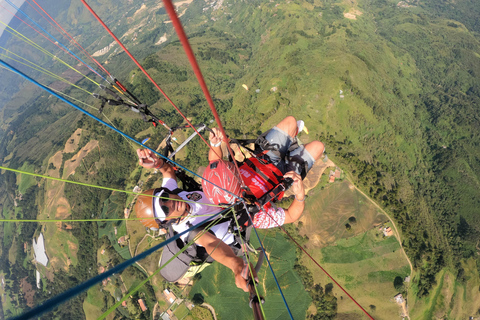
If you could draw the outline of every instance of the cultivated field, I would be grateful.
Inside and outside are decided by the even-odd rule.
[[[204,297],[206,302],[214,306],[219,319],[252,319],[252,311],[248,306],[248,294],[237,288],[231,271],[218,263],[214,263],[201,272],[201,277],[193,287],[189,297],[200,294]],[[311,301],[310,297],[304,290],[301,280],[293,269],[295,261],[295,246],[290,242],[277,230],[262,231],[260,235],[271,264],[284,295],[293,315],[293,319],[305,319],[305,313]],[[260,281],[258,285],[259,292],[265,299],[264,307],[266,319],[289,319],[288,312],[266,261],[265,261],[258,275]],[[252,233],[252,244],[255,237]],[[257,257],[253,256],[255,262]]]
[[[300,229],[310,239],[305,246],[307,250],[322,266],[329,273],[376,319],[387,319],[400,316],[400,307],[392,301],[397,292],[393,285],[394,278],[398,276],[404,278],[410,274],[410,268],[400,248],[400,245],[394,236],[385,237],[383,233],[379,228],[383,226],[389,226],[388,218],[384,215],[367,199],[352,187],[348,180],[327,185],[324,190],[314,189],[309,198]],[[338,316],[342,317],[349,316],[355,318],[354,313],[360,316],[361,310],[335,285],[332,291],[336,297],[338,306]],[[311,271],[314,277],[314,281],[324,286],[329,283],[334,283],[310,260],[304,255],[302,261]],[[347,222],[351,228],[346,227]]]

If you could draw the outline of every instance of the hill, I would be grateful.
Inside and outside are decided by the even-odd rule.
[[[465,1],[455,6],[449,2],[368,0],[350,1],[248,1],[197,1],[180,6],[183,21],[227,131],[233,136],[253,137],[290,114],[305,120],[311,133],[304,141],[318,139],[326,143],[328,156],[345,171],[352,182],[383,207],[399,226],[402,243],[414,267],[411,283],[406,288],[412,318],[474,316],[476,295],[466,298],[461,297],[477,285],[480,265],[477,244],[480,228],[478,222],[480,156],[479,152],[480,52],[474,2]],[[98,141],[101,154],[89,153],[71,179],[128,189],[143,179],[144,173],[134,169],[134,146],[29,85],[21,85],[8,76],[8,82],[22,88],[2,110],[2,138],[0,152],[4,165],[17,168],[25,166],[35,172],[46,173],[53,156],[65,146],[78,126],[84,130],[77,150],[64,154],[59,172],[64,170],[66,162],[90,141]],[[176,104],[197,122],[209,122],[211,116],[165,13],[155,2],[145,2],[145,6],[122,1],[96,4],[97,12],[122,38]],[[56,249],[73,263],[68,269],[55,274],[55,279],[66,279],[65,288],[90,276],[90,272],[97,269],[97,250],[114,246],[118,239],[110,233],[107,240],[99,234],[114,227],[89,223],[75,226],[73,231],[62,231],[78,241],[78,252]],[[99,59],[169,124],[179,124],[181,120],[125,56],[112,47]],[[18,216],[25,218],[45,208],[49,186],[38,178],[30,187],[7,172],[2,174],[2,215],[7,218]],[[1,269],[14,284],[16,271],[33,283],[31,263],[18,264],[29,259],[21,245],[42,229],[41,225],[17,225],[22,231],[16,236],[12,224],[2,223]],[[77,2],[65,2],[62,6],[45,8],[57,16],[60,23],[77,31],[83,44],[92,53],[108,47],[111,42]],[[99,216],[104,208],[112,208],[112,215],[120,217],[131,198],[66,186],[64,191],[72,217],[90,217],[93,211]],[[125,109],[106,107],[105,114],[116,126],[140,139],[151,135],[151,146],[157,146],[165,133],[164,129],[153,130],[136,115]],[[331,255],[346,256],[355,246],[344,239],[335,246],[322,248],[318,256],[340,274],[353,263],[361,265],[368,255],[375,236],[366,231],[358,246],[367,246],[356,261],[332,261]],[[392,278],[406,275],[400,267],[389,274],[372,270],[366,277],[344,278],[352,287],[392,282]],[[194,168],[205,163],[206,149],[195,142],[189,146],[182,164]],[[12,50],[21,48],[30,59],[47,66],[50,60],[12,39],[8,44]],[[154,290],[144,289],[151,310],[163,285],[159,279]],[[75,89],[66,89],[67,93],[89,104],[99,104],[93,98]],[[110,305],[119,293],[112,287],[99,311]],[[25,197],[19,209],[13,205],[20,183]],[[112,249],[108,257],[115,262],[128,257]],[[79,85],[93,91],[98,90],[86,80],[76,80]],[[349,314],[352,310],[339,303],[339,313]],[[15,300],[21,309],[27,306],[17,294]],[[62,75],[65,70],[54,64],[51,69]],[[299,234],[312,232],[299,225]],[[8,94],[18,89],[5,85]],[[89,302],[98,293],[88,292]],[[49,294],[44,290],[40,302]],[[126,230],[123,223],[114,226]],[[318,282],[325,286],[325,280],[318,278]]]

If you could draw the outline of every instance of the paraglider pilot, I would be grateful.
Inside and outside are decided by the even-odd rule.
[[[178,188],[176,175],[173,167],[158,157],[151,150],[137,150],[140,165],[145,168],[155,168],[163,174],[162,188],[154,189],[143,192],[146,196],[139,196],[134,209],[138,218],[147,218],[140,221],[148,228],[156,229],[167,226],[170,232],[181,232],[219,212],[221,208],[209,206],[208,204],[227,204],[235,202],[232,194],[243,196],[239,175],[232,163],[221,160],[221,143],[224,139],[215,128],[210,135],[211,149],[209,153],[209,164],[203,176],[221,188],[217,188],[206,182],[202,182],[204,192],[200,191],[187,192]],[[267,203],[254,217],[253,224],[256,228],[271,228],[298,220],[304,210],[305,192],[302,178],[324,151],[324,144],[316,140],[303,146],[296,143],[296,136],[303,126],[303,121],[297,122],[294,117],[287,117],[276,126],[260,137],[255,144],[255,150],[263,156],[262,161],[240,167],[241,175],[250,192],[249,196],[259,196],[282,177],[293,179],[292,190],[296,197],[288,209],[276,208]],[[229,221],[215,226],[195,240],[195,251],[189,255],[208,256],[232,270],[237,287],[247,292],[247,283],[248,267],[241,258],[234,253],[235,237],[228,231]],[[161,272],[165,279],[173,282],[183,277],[191,261],[187,256],[183,265]],[[186,244],[190,238],[188,233],[180,239]],[[267,165],[259,170],[254,165],[260,166]]]

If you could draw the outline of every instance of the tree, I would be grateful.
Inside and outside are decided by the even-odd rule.
[[[396,290],[400,292],[403,291],[404,287],[403,285],[403,281],[402,277],[398,276],[396,278],[395,276],[394,282],[394,286]]]
[[[197,293],[193,296],[192,300],[192,304],[193,303],[196,305],[200,305],[204,303],[204,298],[202,294],[198,293]]]

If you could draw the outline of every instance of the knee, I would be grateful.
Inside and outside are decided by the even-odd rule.
[[[306,144],[305,147],[305,148],[310,154],[314,159],[315,161],[321,157],[324,152],[325,148],[324,144],[322,142],[318,141],[313,141],[311,142]]]
[[[295,117],[291,116],[287,116],[287,117],[283,119],[280,123],[278,123],[276,127],[280,129],[288,134],[292,137],[293,137],[296,135],[297,131],[297,123]]]

